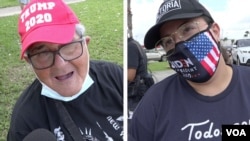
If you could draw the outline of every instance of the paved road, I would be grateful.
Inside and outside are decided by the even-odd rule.
[[[171,69],[170,69],[163,71],[159,71],[153,72],[153,76],[154,76],[156,82],[158,82],[170,75],[174,74],[175,72]]]
[[[21,10],[19,6],[16,6],[14,7],[0,8],[0,17],[2,17],[14,15],[18,14],[22,11]],[[86,1],[84,0],[64,0],[67,4],[79,2]]]

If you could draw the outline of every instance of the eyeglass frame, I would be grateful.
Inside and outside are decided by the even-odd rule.
[[[180,41],[178,42],[184,42],[186,41],[195,35],[200,33],[201,32],[210,28],[212,24],[209,20],[208,22],[205,18],[205,22],[204,24],[209,26],[206,29],[202,30],[200,30],[201,27],[199,26],[201,22],[199,21],[190,21],[183,24],[174,32],[169,35],[166,36],[161,38],[161,39],[156,42],[155,47],[159,46],[160,44],[166,52],[167,57],[171,56],[174,52],[175,51],[172,51],[175,47],[176,43],[177,44],[175,39],[173,38],[175,34],[178,34],[178,31],[181,31],[181,29],[185,29],[186,25],[191,24],[189,23],[194,23],[198,28],[198,32],[196,32],[193,34],[192,34],[185,39],[183,41],[183,37],[180,35],[181,36],[177,36]],[[170,47],[166,47],[161,43],[165,40],[163,39],[170,39],[174,42],[172,46]],[[168,52],[171,51],[171,53],[169,55]]]
[[[83,51],[83,42],[86,42],[84,37],[82,37],[78,40],[72,41],[68,43],[61,45],[60,48],[54,51],[44,51],[40,52],[30,55],[28,51],[27,56],[29,60],[29,61],[35,69],[40,70],[46,69],[51,67],[53,66],[55,62],[55,58],[57,54],[65,61],[71,61],[76,59],[80,57],[81,55],[82,57]],[[66,47],[71,44],[77,43],[79,42],[81,46],[81,54],[80,52],[79,56],[75,57],[72,59],[66,59],[61,55],[60,50],[65,47]],[[35,66],[35,65],[31,58],[34,56],[39,55],[37,54],[41,54],[42,53],[51,53],[53,54],[52,63],[46,67],[38,68],[40,67]]]

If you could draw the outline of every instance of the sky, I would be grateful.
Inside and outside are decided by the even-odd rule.
[[[209,11],[215,21],[219,24],[221,31],[221,38],[236,39],[244,38],[244,35],[245,31],[250,31],[250,0],[199,0]],[[131,0],[131,8],[133,16],[132,18],[133,26],[133,32],[134,38],[140,42],[142,45],[143,43],[144,37],[149,28],[153,26],[155,24],[156,16],[159,7],[163,0]]]

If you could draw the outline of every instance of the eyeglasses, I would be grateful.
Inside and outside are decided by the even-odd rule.
[[[57,54],[66,61],[70,61],[78,58],[82,55],[83,51],[83,47],[82,43],[84,40],[84,38],[82,38],[82,39],[65,44],[58,49],[59,50],[53,51],[45,51],[33,54],[32,55],[28,54],[28,57],[31,63],[34,68],[39,70],[48,68],[54,65],[55,59],[55,55]]]
[[[157,46],[161,45],[164,49],[166,51],[167,57],[171,56],[174,52],[175,45],[176,43],[177,38],[179,42],[180,41],[185,41],[189,39],[196,34],[200,32],[199,23],[200,25],[200,23],[196,21],[192,21],[184,24],[180,27],[173,33],[169,36],[164,37],[159,40],[155,45],[156,46]]]

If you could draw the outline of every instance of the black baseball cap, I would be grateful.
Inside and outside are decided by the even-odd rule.
[[[155,25],[149,29],[145,36],[144,41],[144,46],[148,49],[152,49],[154,48],[157,41],[160,40],[160,34],[159,32],[161,27],[165,22],[175,20],[182,19],[186,19],[193,18],[201,16],[206,16],[211,19],[211,22],[215,22],[214,21],[212,17],[205,7],[201,4],[200,4],[198,0],[165,0],[161,5],[158,11]]]

